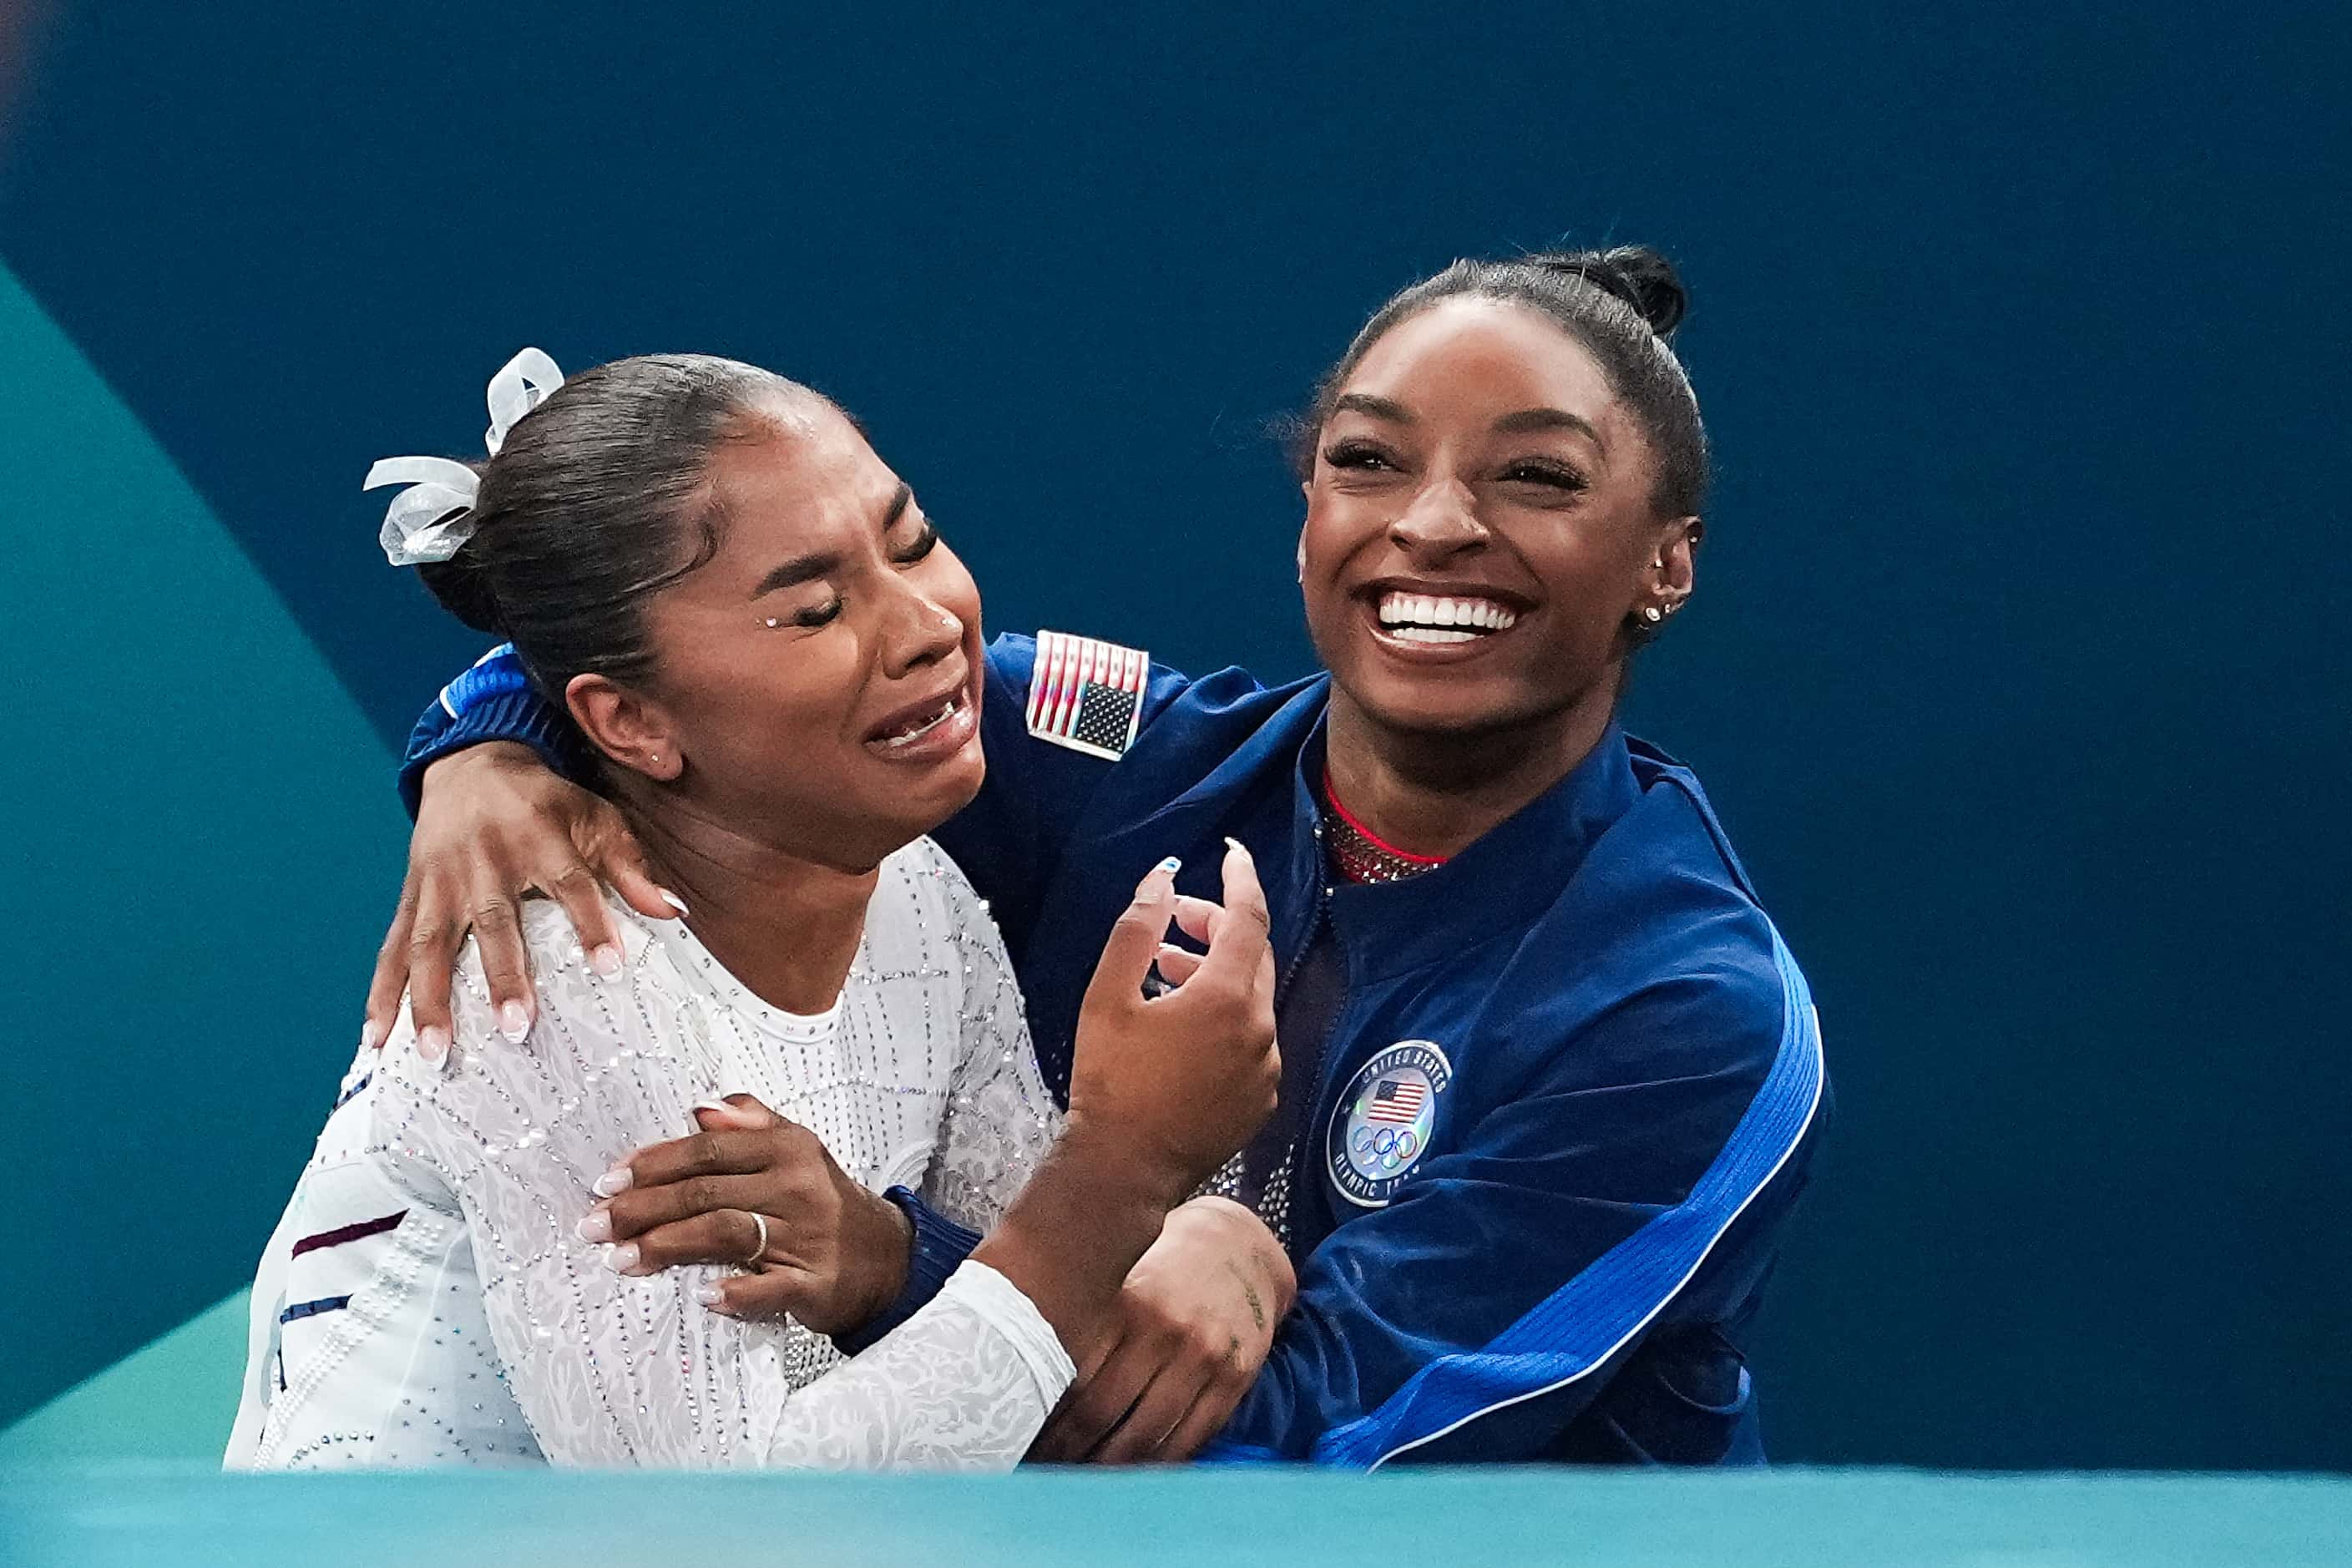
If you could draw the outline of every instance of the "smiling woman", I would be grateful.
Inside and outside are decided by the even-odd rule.
[[[1306,468],[1308,512],[1300,544],[1300,575],[1317,647],[1335,676],[1334,732],[1376,726],[1413,773],[1479,776],[1488,787],[1548,778],[1591,752],[1613,717],[1625,656],[1682,606],[1692,594],[1707,457],[1696,399],[1664,337],[1684,312],[1681,286],[1652,252],[1632,251],[1495,263],[1462,262],[1402,293],[1370,321],[1318,390]],[[1367,748],[1336,745],[1331,768],[1335,795],[1369,803],[1384,788]],[[1402,823],[1419,852],[1438,858],[1461,848],[1491,825],[1448,811],[1447,823]],[[1555,352],[1564,331],[1584,353]]]

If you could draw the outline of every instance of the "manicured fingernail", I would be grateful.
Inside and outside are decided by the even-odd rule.
[[[428,1063],[438,1063],[446,1058],[450,1047],[450,1037],[447,1029],[438,1025],[425,1026],[418,1031],[416,1043],[419,1056]]]
[[[715,1308],[723,1305],[726,1297],[723,1289],[716,1284],[706,1283],[698,1287],[695,1291],[695,1299],[705,1307]]]
[[[598,1206],[590,1210],[575,1226],[575,1234],[581,1241],[593,1243],[603,1243],[612,1240],[612,1223],[609,1211]]]
[[[633,1170],[625,1164],[610,1169],[592,1184],[592,1190],[600,1196],[610,1197],[628,1189],[634,1184]]]
[[[616,1274],[628,1274],[638,1268],[641,1252],[635,1243],[624,1243],[611,1248],[604,1256],[605,1265]]]
[[[614,944],[600,944],[590,955],[591,965],[598,974],[607,978],[616,976],[622,972],[624,960],[621,949]]]
[[[383,1026],[373,1017],[363,1022],[361,1042],[362,1051],[380,1048],[385,1033]]]
[[[528,1011],[520,1002],[509,1000],[500,1005],[499,1012],[500,1035],[510,1043],[521,1043],[528,1036],[531,1026]]]
[[[682,916],[689,913],[687,904],[675,893],[666,889],[657,889],[660,897]]]
[[[1241,853],[1246,858],[1249,852],[1244,845],[1234,837],[1226,837],[1223,841],[1231,851]]]
[[[1177,857],[1169,857],[1160,862],[1157,869],[1172,877],[1181,869],[1181,861]]]

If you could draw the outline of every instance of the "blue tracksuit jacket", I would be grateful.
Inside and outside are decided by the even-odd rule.
[[[1268,690],[1237,669],[1195,679],[1153,666],[1133,744],[1115,763],[1033,738],[1024,716],[1035,643],[1007,636],[991,645],[982,721],[988,781],[977,801],[935,835],[990,900],[1019,973],[1045,1081],[1066,1094],[1078,1004],[1110,925],[1155,861],[1181,856],[1181,890],[1214,899],[1223,836],[1238,837],[1255,854],[1270,900],[1277,973],[1286,975],[1319,928],[1339,946],[1346,982],[1300,1149],[1289,1218],[1301,1289],[1265,1366],[1208,1458],[1306,1460],[1362,1468],[1388,1462],[1542,1459],[1710,1464],[1760,1461],[1755,1394],[1738,1341],[1761,1291],[1821,1126],[1827,1083],[1806,979],[1761,909],[1695,777],[1667,755],[1612,728],[1589,759],[1539,799],[1435,871],[1390,885],[1332,885],[1317,826],[1328,677]],[[412,808],[425,763],[480,739],[524,740],[575,777],[589,769],[581,741],[501,648],[455,681],[418,723],[402,782]],[[919,1244],[906,1299],[850,1347],[904,1320],[977,1239],[915,1205]]]

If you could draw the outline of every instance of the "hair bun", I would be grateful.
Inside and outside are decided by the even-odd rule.
[[[503,638],[508,636],[497,598],[482,563],[469,541],[446,561],[420,563],[414,569],[438,603],[456,618],[476,631]]]
[[[1663,254],[1647,246],[1619,246],[1604,249],[1540,253],[1526,258],[1528,265],[1575,275],[1633,307],[1661,338],[1673,331],[1687,314],[1688,294],[1675,267]]]

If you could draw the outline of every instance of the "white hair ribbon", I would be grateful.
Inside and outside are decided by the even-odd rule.
[[[449,560],[473,533],[472,510],[478,494],[478,477],[467,465],[446,458],[414,456],[382,459],[372,466],[362,489],[372,489],[389,483],[409,486],[390,502],[379,538],[389,563],[401,566]],[[488,383],[487,399],[491,423],[485,438],[488,452],[496,458],[513,425],[544,401],[562,382],[562,374],[550,356],[537,348],[525,348],[506,363]]]
[[[560,369],[547,353],[536,348],[523,348],[488,383],[487,397],[491,422],[485,436],[488,455],[497,457],[512,425],[544,401],[564,380]]]

